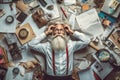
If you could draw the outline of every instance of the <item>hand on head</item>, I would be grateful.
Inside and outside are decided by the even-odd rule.
[[[47,30],[45,32],[46,35],[52,34],[53,30],[55,27],[55,25],[51,25],[49,26],[48,26]]]
[[[69,34],[73,34],[74,31],[71,29],[69,25],[65,24],[59,24],[55,25],[53,24],[49,26],[45,32],[47,36],[48,35],[53,33],[55,35],[65,35],[66,32],[69,36]]]
[[[71,29],[69,25],[65,24],[64,23],[64,28],[67,34],[73,34],[74,31]]]

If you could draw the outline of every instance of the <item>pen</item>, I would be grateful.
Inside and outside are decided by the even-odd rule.
[[[60,8],[65,17],[67,18],[67,16],[65,12],[61,6]]]

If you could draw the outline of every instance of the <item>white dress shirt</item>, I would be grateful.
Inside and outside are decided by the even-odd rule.
[[[46,56],[46,69],[47,67],[46,72],[46,74],[54,76],[66,76],[66,69],[67,64],[66,57],[66,50],[62,51],[54,51],[55,55],[55,69],[56,75],[54,75],[52,61],[52,57],[53,59],[52,54],[52,48],[50,42],[41,43],[41,39],[42,40],[46,38],[46,34],[44,33],[43,33],[39,35],[35,38],[29,42],[29,46],[31,50],[32,49],[42,53]],[[69,61],[68,66],[68,73],[67,75],[71,75],[72,74],[73,66],[73,53],[76,51],[85,47],[89,44],[90,40],[83,34],[77,31],[76,30],[73,34],[73,37],[77,38],[80,40],[76,41],[69,40],[67,44],[68,48],[68,54],[69,58],[68,56]]]

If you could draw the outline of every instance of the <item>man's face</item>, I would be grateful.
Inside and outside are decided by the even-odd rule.
[[[64,26],[60,24],[56,24],[58,25],[55,25],[55,27],[53,31],[53,38],[51,43],[53,48],[53,49],[58,51],[63,50],[61,51],[65,50],[66,46],[66,42],[65,33]]]
[[[64,26],[61,24],[57,24],[53,32],[53,35],[56,35],[54,36],[59,35],[65,35],[65,33]]]

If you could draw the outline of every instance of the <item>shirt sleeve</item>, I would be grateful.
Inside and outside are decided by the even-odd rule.
[[[73,34],[74,37],[78,39],[78,41],[73,41],[73,50],[76,51],[80,49],[84,48],[90,43],[90,39],[84,34],[77,31],[76,30]]]
[[[41,33],[43,34],[37,35],[37,37],[31,40],[28,44],[29,48],[42,53],[45,53],[45,51],[47,43],[41,43],[42,40],[46,38],[46,34],[45,33]]]

